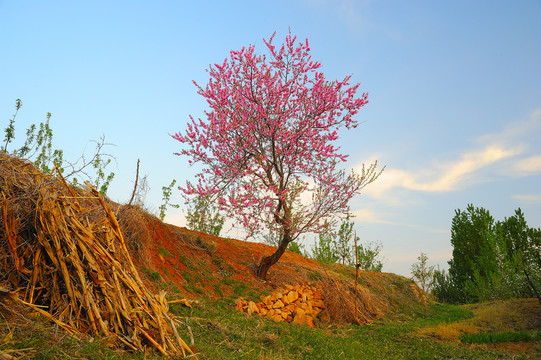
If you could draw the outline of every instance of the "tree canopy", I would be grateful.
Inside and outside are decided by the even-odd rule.
[[[452,223],[451,236],[451,242],[453,246],[453,257],[449,264],[449,274],[437,271],[434,276],[434,291],[437,298],[450,302],[461,303],[525,297],[537,297],[541,304],[541,297],[539,291],[541,284],[541,229],[528,227],[521,208],[516,210],[514,215],[496,223],[488,210],[468,205],[466,211],[456,210]]]
[[[290,242],[307,232],[322,233],[334,224],[340,216],[349,214],[349,200],[380,175],[376,163],[363,167],[360,174],[343,170],[339,167],[347,158],[334,143],[341,128],[352,129],[358,125],[353,117],[368,101],[366,92],[357,97],[358,84],[350,86],[350,75],[341,80],[328,81],[320,70],[321,64],[311,59],[308,40],[299,42],[290,33],[280,47],[273,45],[274,35],[264,42],[268,50],[268,56],[256,54],[254,45],[234,52],[220,64],[215,64],[208,69],[210,79],[205,88],[195,83],[199,94],[207,100],[210,110],[205,112],[205,118],[196,120],[192,116],[184,133],[177,133],[172,137],[185,145],[179,154],[190,157],[190,163],[200,163],[204,166],[195,183],[189,182],[181,189],[186,196],[204,196],[212,199],[252,236],[271,230],[278,231],[281,239],[275,254],[263,258],[257,274],[264,278],[269,268],[278,261]]]

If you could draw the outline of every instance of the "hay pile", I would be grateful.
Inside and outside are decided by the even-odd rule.
[[[384,313],[386,306],[383,301],[365,287],[356,285],[351,281],[342,280],[337,278],[331,277],[327,275],[327,279],[322,284],[321,289],[325,302],[325,312],[326,320],[336,323],[345,323],[361,325],[372,323],[374,319],[380,318]]]
[[[156,349],[164,355],[185,356],[193,352],[177,333],[174,316],[169,313],[165,293],[154,295],[144,286],[131,259],[115,216],[99,193],[94,189],[87,190],[70,188],[61,176],[55,177],[44,174],[30,164],[0,152],[0,286],[3,296],[8,296],[54,322],[60,327],[75,335],[82,333],[109,338],[114,345],[128,349],[144,351],[148,347]]]

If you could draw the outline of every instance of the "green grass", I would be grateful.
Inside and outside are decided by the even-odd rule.
[[[178,307],[174,309],[177,316],[186,320],[192,330],[195,340],[195,346],[209,359],[330,359],[433,359],[443,358],[452,359],[456,358],[469,359],[493,359],[503,354],[497,351],[481,348],[468,348],[456,343],[443,343],[420,337],[415,334],[415,330],[421,327],[449,321],[457,321],[471,317],[471,312],[456,306],[444,305],[436,305],[406,321],[386,321],[369,326],[350,326],[321,324],[321,327],[311,328],[304,325],[277,323],[258,316],[232,311],[234,304],[233,299],[220,299],[210,304],[203,303],[193,309]]]
[[[0,339],[6,339],[6,330],[11,331],[11,339],[8,341],[0,341],[0,353],[5,352],[13,357],[13,359],[32,359],[36,360],[55,359],[100,359],[119,360],[128,359],[132,360],[153,359],[161,359],[161,357],[155,356],[147,357],[141,353],[127,353],[121,350],[113,349],[108,346],[107,341],[96,338],[92,341],[88,341],[88,338],[82,336],[82,341],[69,336],[63,331],[54,326],[43,318],[38,316],[30,323],[5,326],[5,321],[0,319]]]
[[[193,294],[200,295],[204,295],[205,293],[206,292],[202,289],[196,286],[189,284],[185,284],[184,286],[185,290]]]
[[[311,328],[305,325],[277,323],[257,315],[248,315],[235,310],[234,295],[214,301],[203,299],[191,308],[172,303],[170,309],[181,322],[178,328],[179,334],[185,341],[190,342],[188,332],[192,332],[199,359],[251,359],[255,360],[316,359],[468,359],[535,359],[536,355],[532,353],[508,353],[481,345],[464,345],[459,342],[437,341],[419,335],[418,330],[426,327],[463,321],[472,318],[472,312],[466,308],[452,305],[433,304],[417,312],[363,326],[329,324],[316,321],[316,328]],[[13,339],[6,345],[0,343],[0,349],[22,349],[19,355],[35,359],[144,359],[163,359],[154,352],[146,355],[126,353],[108,348],[104,341],[84,342],[75,341],[45,321],[34,321],[26,328],[14,330]],[[540,331],[527,332],[536,341],[540,341]],[[238,285],[235,281],[231,281],[230,287]],[[5,333],[0,333],[0,339],[4,338]]]
[[[153,271],[144,266],[141,267],[141,272],[142,272],[150,279],[154,281],[157,281],[161,279],[161,275],[157,271]]]
[[[213,285],[216,295],[219,295],[217,296],[222,297],[224,296],[222,288],[220,284],[215,284]]]
[[[472,344],[490,344],[510,342],[522,342],[541,341],[541,331],[530,332],[522,331],[517,332],[508,332],[486,333],[465,334],[460,337],[460,340],[465,343]]]
[[[158,253],[163,256],[166,257],[170,257],[172,256],[168,250],[164,248],[160,247],[158,250]]]

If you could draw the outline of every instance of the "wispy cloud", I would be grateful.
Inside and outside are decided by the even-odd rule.
[[[384,220],[374,212],[370,210],[364,209],[353,210],[352,215],[354,216],[354,220],[359,222],[366,223],[388,223],[390,222]]]
[[[523,203],[528,204],[537,204],[541,203],[541,194],[518,194],[513,196],[514,199],[518,200]]]
[[[541,172],[541,155],[536,155],[520,160],[516,163],[514,167],[516,172],[520,175],[528,175],[535,174]]]
[[[503,148],[496,146],[488,146],[480,150],[467,152],[461,155],[459,159],[445,163],[432,165],[430,168],[417,171],[416,172],[396,169],[387,169],[377,181],[366,188],[365,193],[371,196],[380,197],[385,193],[397,187],[413,190],[427,192],[447,192],[456,190],[476,180],[471,177],[473,173],[481,169],[496,163],[499,161],[513,157],[521,153],[521,148]]]
[[[417,224],[392,221],[392,215],[385,215],[371,210],[365,209],[359,209],[352,211],[352,213],[354,222],[369,224],[367,223],[376,224],[384,224],[394,226],[413,228],[420,229],[433,233],[444,234],[448,234],[450,230],[446,229],[436,228],[432,228]]]
[[[489,143],[502,145],[520,142],[524,142],[527,137],[537,134],[541,128],[541,108],[533,110],[526,118],[510,122],[502,131],[495,133],[491,133],[480,136],[476,140],[478,143],[485,144]]]
[[[541,155],[534,154],[524,158],[519,157],[527,154],[537,139],[533,134],[538,133],[541,126],[541,109],[537,109],[526,119],[510,123],[502,132],[479,136],[474,142],[478,145],[476,149],[469,150],[457,155],[457,159],[442,163],[434,162],[430,165],[416,170],[407,170],[388,168],[377,181],[366,188],[364,193],[370,196],[378,198],[386,197],[391,190],[398,188],[423,192],[447,192],[459,190],[472,184],[489,181],[497,176],[525,176],[541,173]],[[483,169],[491,169],[494,177],[487,176]],[[493,165],[501,165],[497,169]]]

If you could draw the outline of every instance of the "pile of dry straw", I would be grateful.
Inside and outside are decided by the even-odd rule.
[[[193,353],[177,332],[175,319],[169,312],[165,294],[153,295],[143,284],[127,250],[124,238],[114,213],[110,209],[105,199],[93,188],[88,190],[70,187],[56,170],[57,176],[45,175],[31,164],[0,152],[0,299],[7,296],[49,319],[76,337],[82,333],[109,338],[115,346],[142,351],[146,348],[155,348],[164,355],[184,356]]]

